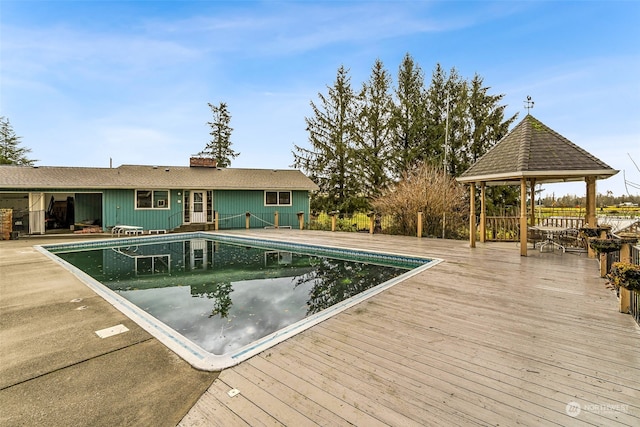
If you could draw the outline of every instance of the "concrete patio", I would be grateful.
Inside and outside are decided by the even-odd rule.
[[[42,237],[0,242],[0,426],[53,426],[176,425],[218,374],[196,371],[87,287],[70,273],[31,247],[36,244],[72,241],[71,237]],[[102,339],[94,332],[121,324],[128,328],[128,332]]]

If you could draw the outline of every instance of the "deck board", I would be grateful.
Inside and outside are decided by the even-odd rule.
[[[618,313],[616,297],[599,276],[598,263],[585,255],[530,252],[528,257],[520,257],[516,244],[488,243],[471,250],[466,242],[393,236],[288,230],[252,230],[229,233],[298,242],[440,258],[446,261],[407,280],[222,373],[179,425],[183,426],[248,424],[255,425],[548,425],[640,425],[640,329],[630,316]],[[567,416],[564,408],[571,401],[581,403],[583,410],[576,418]],[[230,399],[225,392],[237,387],[242,393]]]

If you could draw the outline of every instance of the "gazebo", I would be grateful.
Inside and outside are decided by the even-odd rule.
[[[523,257],[527,255],[527,216],[526,201],[528,184],[531,191],[531,207],[530,224],[535,226],[534,191],[536,183],[553,183],[575,181],[586,181],[586,212],[585,221],[587,226],[596,227],[596,180],[609,178],[619,172],[576,145],[532,116],[528,114],[520,123],[457,179],[460,183],[470,184],[470,247],[476,247],[475,197],[476,186],[480,186],[480,241],[484,242],[486,237],[485,186],[490,185],[520,185],[520,252]]]

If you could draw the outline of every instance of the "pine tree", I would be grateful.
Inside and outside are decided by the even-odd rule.
[[[472,131],[470,139],[467,143],[466,155],[461,161],[461,169],[456,175],[460,174],[474,163],[508,133],[509,127],[517,119],[517,113],[505,120],[504,115],[505,105],[499,105],[505,95],[488,95],[489,87],[484,86],[483,78],[476,74],[470,84],[469,108],[468,115]],[[508,206],[515,206],[519,197],[519,188],[512,186],[492,186],[487,189],[486,200],[488,214],[504,214],[503,210]]]
[[[210,133],[211,139],[204,149],[198,154],[215,158],[219,167],[230,167],[232,159],[236,158],[240,153],[234,151],[231,147],[231,134],[233,130],[230,126],[231,117],[226,103],[222,102],[218,106],[208,103],[213,115],[213,122],[207,122],[211,129]]]
[[[362,183],[364,196],[368,198],[377,197],[387,186],[390,180],[390,169],[392,134],[391,121],[392,123],[394,105],[391,91],[392,79],[382,62],[378,59],[373,66],[369,80],[363,84],[357,99],[359,113],[354,138],[356,153],[354,160]]]
[[[483,87],[483,78],[476,74],[471,82],[461,78],[456,69],[452,68],[448,74],[437,64],[432,76],[432,81],[427,91],[428,103],[428,124],[429,140],[434,142],[433,156],[443,162],[446,141],[447,145],[447,161],[446,168],[452,176],[458,176],[466,170],[507,133],[510,125],[516,118],[517,114],[505,120],[504,115],[505,105],[499,105],[505,95],[488,95],[489,87]]]
[[[456,69],[452,67],[446,80],[446,90],[448,98],[447,115],[448,113],[448,122],[446,139],[447,143],[446,152],[446,168],[447,173],[453,176],[458,176],[470,166],[466,161],[467,156],[466,152],[471,133],[468,117],[469,117],[469,91],[468,82],[460,77]]]
[[[507,133],[509,127],[516,117],[504,118],[505,105],[499,105],[505,95],[490,95],[481,77],[476,74],[471,82],[462,78],[454,67],[447,73],[437,63],[430,85],[426,88],[422,70],[407,53],[399,68],[397,85],[392,88],[392,80],[379,59],[375,62],[370,76],[356,95],[351,91],[349,72],[342,66],[332,87],[328,87],[327,95],[319,94],[319,106],[311,102],[314,117],[305,118],[311,148],[304,148],[294,145],[294,167],[300,168],[320,186],[320,192],[311,200],[312,208],[320,210],[340,210],[344,212],[369,206],[371,201],[392,183],[411,173],[418,165],[425,163],[445,171],[452,177],[459,176]],[[512,197],[508,190],[496,195],[496,202]]]
[[[411,56],[407,52],[399,68],[396,92],[396,102],[393,125],[394,129],[394,158],[393,173],[396,178],[401,177],[403,173],[428,156],[429,150],[427,143],[426,98],[424,83],[424,74],[421,68],[416,64]]]
[[[451,101],[449,92],[447,86],[447,75],[438,62],[433,72],[430,84],[426,91],[427,105],[426,109],[427,133],[427,138],[432,145],[432,151],[429,156],[432,164],[443,164],[444,160],[444,149],[447,142],[447,118]]]
[[[338,70],[336,79],[332,87],[328,87],[328,95],[318,94],[320,102],[319,106],[312,101],[311,106],[315,116],[305,118],[311,147],[309,149],[294,145],[294,166],[303,170],[319,187],[322,198],[316,207],[320,209],[350,211],[349,201],[360,190],[353,173],[354,169],[353,146],[351,139],[354,133],[354,94],[350,84],[349,71],[342,66]]]
[[[31,150],[23,147],[19,147],[22,137],[16,135],[14,130],[8,119],[3,116],[0,116],[0,164],[8,164],[32,166],[35,161],[28,158],[27,155]]]
[[[491,88],[483,86],[483,78],[476,74],[471,83],[469,106],[469,116],[471,120],[473,129],[471,141],[469,141],[469,145],[467,162],[469,167],[506,135],[510,126],[516,120],[518,113],[507,119],[504,118],[504,111],[507,106],[498,104],[504,99],[504,94],[496,95],[490,95],[486,92]]]
[[[466,122],[468,103],[468,92],[465,80],[460,77],[456,69],[452,68],[448,74],[442,68],[438,63],[433,71],[431,83],[427,91],[428,106],[427,121],[427,127],[429,146],[429,151],[425,160],[443,167],[449,173],[455,176],[458,164],[458,157],[463,150],[464,143],[467,139],[468,128]]]

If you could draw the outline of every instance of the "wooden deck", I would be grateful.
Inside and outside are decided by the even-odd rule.
[[[530,252],[528,257],[520,257],[516,243],[487,243],[470,250],[467,242],[378,235],[283,230],[247,231],[236,234],[444,258],[444,262],[222,373],[182,421],[180,426],[281,425],[299,426],[314,425],[406,426],[415,425],[640,425],[640,330],[630,315],[618,314],[616,297],[599,276],[598,263],[585,255]],[[569,402],[580,403],[580,413],[572,418],[566,413]],[[229,398],[227,391],[236,388],[241,393]]]

